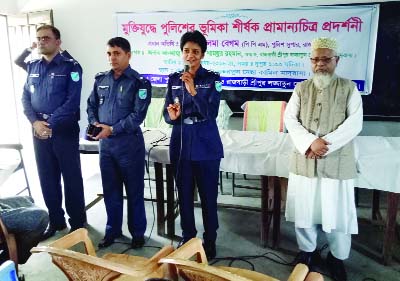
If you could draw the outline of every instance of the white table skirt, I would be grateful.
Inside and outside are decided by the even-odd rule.
[[[288,133],[262,132],[227,130],[219,130],[224,148],[224,157],[221,162],[221,170],[229,172],[239,173],[253,175],[264,175],[271,176],[288,177],[288,165],[293,145]],[[363,188],[372,189],[400,193],[400,137],[360,136],[355,139],[355,148],[357,161],[358,177],[356,181],[356,186]],[[143,128],[146,148],[150,152],[149,161],[167,164],[169,163],[169,142],[170,130],[165,130],[151,129]],[[90,142],[85,140],[81,140],[80,145],[80,150],[88,152],[98,151],[98,142]]]

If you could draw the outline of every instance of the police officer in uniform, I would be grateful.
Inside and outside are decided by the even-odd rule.
[[[121,37],[114,37],[107,42],[107,54],[112,70],[97,74],[92,92],[88,100],[87,110],[89,123],[101,128],[101,132],[93,139],[100,139],[100,164],[104,197],[107,215],[107,221],[104,239],[99,244],[100,248],[106,247],[112,244],[116,238],[122,235],[123,203],[123,184],[125,186],[128,208],[128,227],[132,237],[131,248],[141,248],[145,244],[144,235],[147,224],[146,220],[144,202],[144,184],[145,150],[143,135],[139,126],[144,121],[151,98],[151,83],[130,67],[131,49],[129,42]]]
[[[56,231],[65,229],[66,225],[62,203],[61,175],[63,176],[65,203],[66,210],[69,217],[69,223],[72,231],[84,226],[86,219],[83,184],[79,151],[79,126],[78,122],[80,113],[79,109],[82,83],[81,77],[82,73],[80,65],[74,60],[66,58],[59,53],[61,41],[59,29],[49,25],[44,25],[37,29],[38,50],[42,58],[29,62],[27,66],[28,77],[24,87],[22,101],[25,114],[33,127],[33,138],[36,161],[44,200],[48,209],[50,221],[43,237],[45,239],[54,235]]]
[[[218,225],[217,206],[218,185],[220,161],[223,156],[223,149],[216,122],[220,100],[220,93],[222,86],[219,74],[205,69],[201,65],[201,61],[204,57],[207,47],[207,42],[204,36],[198,31],[185,33],[181,38],[180,44],[185,70],[171,74],[169,78],[165,103],[164,117],[166,122],[173,125],[170,146],[170,158],[173,165],[178,191],[183,241],[182,239],[181,244],[196,236],[197,232],[195,225],[193,194],[195,181],[198,187],[201,200],[204,229],[204,247],[208,257],[213,259],[216,255],[216,242]]]

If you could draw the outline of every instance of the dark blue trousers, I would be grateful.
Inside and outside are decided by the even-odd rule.
[[[184,240],[187,241],[196,236],[197,232],[195,224],[194,207],[194,182],[196,182],[198,189],[201,201],[204,230],[205,230],[203,236],[204,241],[215,242],[217,237],[218,222],[217,207],[218,185],[219,175],[220,159],[216,160],[197,161],[185,160],[181,160],[179,164],[173,162],[176,182],[178,190],[181,222],[181,226],[183,231],[182,235]]]
[[[144,182],[145,154],[144,139],[141,131],[134,134],[115,136],[104,139],[100,141],[100,164],[105,204],[107,215],[107,222],[105,236],[113,238],[120,236],[122,233],[123,209],[123,185],[125,185],[125,190],[127,198],[128,220],[128,228],[133,238],[143,237],[147,226],[144,202]]]
[[[66,211],[69,217],[69,225],[74,229],[82,227],[86,221],[85,204],[83,183],[79,150],[79,127],[77,123],[68,127],[68,131],[59,132],[53,129],[53,135],[50,139],[41,140],[34,137],[34,147],[37,166],[43,197],[49,213],[50,224],[57,227],[65,224],[64,211],[62,207],[62,197],[61,174],[63,179],[65,202]]]

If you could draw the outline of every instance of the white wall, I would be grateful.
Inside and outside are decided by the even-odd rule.
[[[105,44],[109,38],[114,36],[114,26],[113,15],[117,12],[141,12],[164,11],[207,10],[261,9],[284,7],[306,6],[322,4],[326,5],[331,4],[349,3],[349,1],[331,0],[300,0],[296,1],[288,0],[248,0],[244,1],[232,0],[204,0],[200,1],[174,0],[164,1],[166,0],[129,1],[115,0],[111,1],[99,0],[31,0],[29,1],[19,0],[20,10],[22,12],[35,11],[48,9],[52,9],[54,14],[54,25],[60,29],[63,43],[62,47],[67,50],[79,61],[82,66],[84,71],[83,78],[83,85],[81,105],[82,117],[82,125],[86,125],[86,99],[90,93],[93,82],[93,77],[97,72],[109,69],[105,54]],[[373,2],[370,0],[354,0],[354,2]],[[135,68],[135,62],[131,61],[132,68]]]

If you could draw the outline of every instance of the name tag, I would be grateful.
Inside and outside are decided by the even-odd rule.
[[[207,89],[211,87],[210,84],[200,84],[195,86],[197,87],[195,88],[207,88]]]
[[[39,77],[39,74],[36,74],[32,73],[28,76],[31,77],[35,78]]]
[[[58,74],[52,73],[48,75],[52,78],[57,77],[66,77],[66,75],[64,74]]]
[[[98,89],[104,90],[105,89],[109,89],[109,86],[98,86]]]
[[[175,89],[180,89],[182,87],[180,86],[172,86],[173,91]]]

